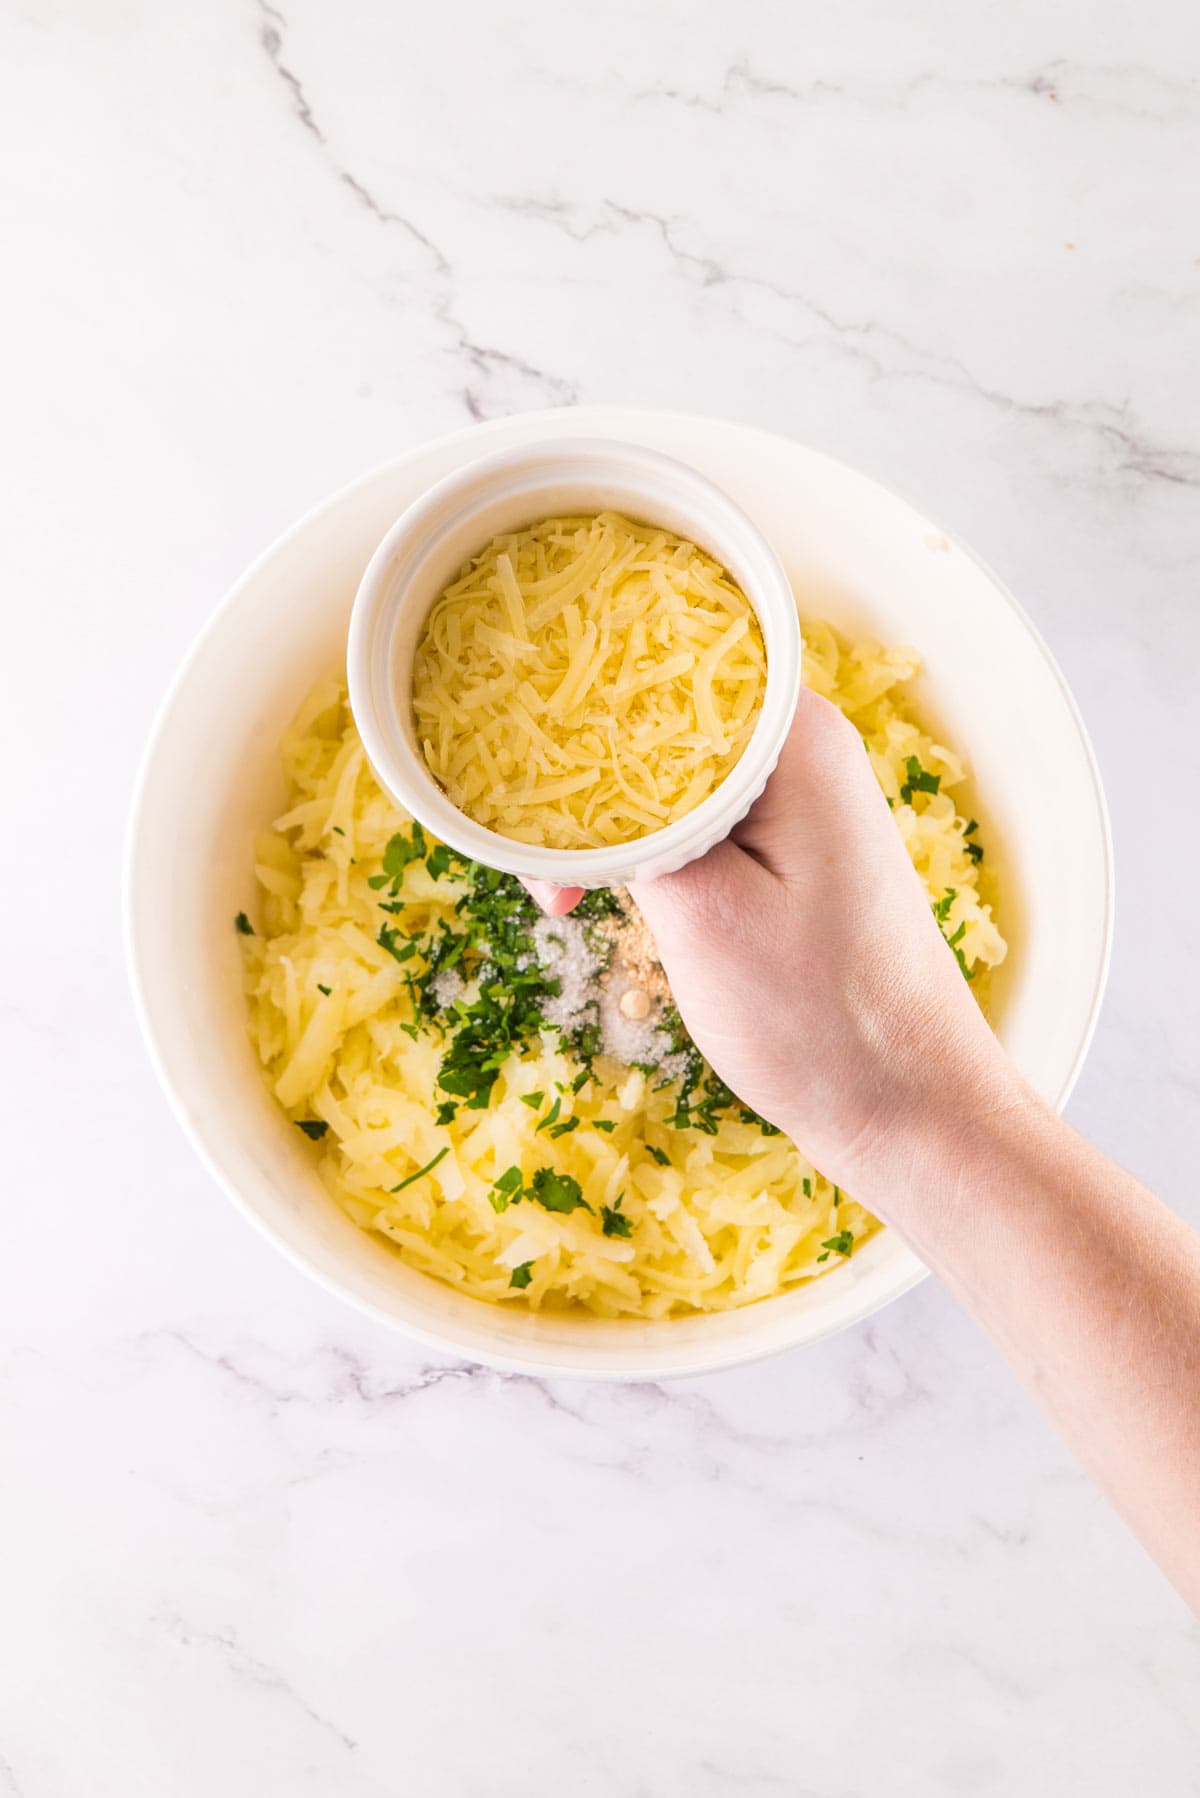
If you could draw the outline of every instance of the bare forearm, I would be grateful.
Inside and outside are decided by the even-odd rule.
[[[990,1334],[1077,1454],[1189,1602],[1200,1611],[1200,1238],[1131,1177],[1109,1162],[1037,1101],[1029,1098],[979,1123],[927,1135],[912,1153],[877,1171],[877,1205]]]

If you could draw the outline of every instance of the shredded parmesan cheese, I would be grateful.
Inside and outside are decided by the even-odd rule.
[[[430,611],[413,667],[413,713],[428,768],[455,804],[476,822],[516,840],[558,849],[619,844],[663,827],[701,804],[737,762],[752,735],[764,691],[766,667],[761,628],[749,602],[724,568],[692,543],[607,512],[593,518],[555,518],[494,540],[448,586]]]

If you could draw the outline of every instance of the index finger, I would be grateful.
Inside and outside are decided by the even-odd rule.
[[[585,889],[579,886],[562,886],[547,882],[521,877],[522,883],[543,912],[552,917],[562,916],[571,911],[583,896]]]

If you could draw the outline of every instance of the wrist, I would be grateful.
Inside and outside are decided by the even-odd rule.
[[[885,1107],[846,1160],[845,1185],[857,1200],[918,1244],[962,1212],[967,1198],[976,1216],[990,1189],[1002,1185],[1002,1169],[1007,1160],[1027,1154],[1034,1140],[1062,1126],[1056,1115],[1015,1070],[993,1039],[994,1052],[965,1074],[960,1067],[953,1077],[936,1078]]]

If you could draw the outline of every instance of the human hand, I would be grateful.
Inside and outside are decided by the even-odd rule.
[[[903,1175],[902,1160],[938,1131],[953,1135],[976,1117],[1020,1103],[1024,1090],[995,1040],[946,946],[854,729],[832,705],[805,688],[780,764],[759,801],[729,839],[676,873],[636,885],[632,892],[653,934],[682,1019],[704,1056],[742,1100],[792,1136],[821,1170],[877,1209]],[[531,883],[530,890],[544,908],[559,916],[577,902],[582,890]]]

